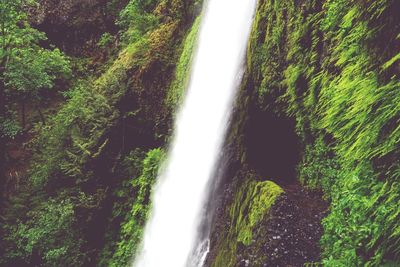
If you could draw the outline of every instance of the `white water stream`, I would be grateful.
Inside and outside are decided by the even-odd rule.
[[[176,120],[174,140],[170,149],[166,167],[159,177],[152,198],[153,207],[150,218],[146,226],[142,248],[133,266],[138,267],[201,267],[209,247],[200,248],[199,259],[189,259],[194,251],[199,251],[196,247],[199,227],[202,220],[202,212],[208,192],[208,186],[218,158],[228,123],[233,100],[243,74],[243,66],[249,34],[256,5],[256,0],[210,0],[206,1],[196,54],[192,69],[190,83],[185,100]]]

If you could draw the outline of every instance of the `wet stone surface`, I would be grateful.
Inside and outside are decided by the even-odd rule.
[[[281,196],[273,207],[271,208],[269,216],[266,216],[253,233],[253,239],[251,245],[240,247],[237,262],[240,267],[269,266],[302,266],[306,263],[315,263],[319,262],[321,253],[319,243],[323,230],[321,225],[321,221],[326,214],[327,204],[322,199],[322,195],[319,193],[307,191],[299,185],[291,185],[284,189],[287,193]]]
[[[282,185],[285,193],[280,196],[258,224],[253,227],[251,242],[246,247],[235,235],[235,218],[231,218],[230,208],[236,191],[233,183],[228,184],[220,194],[216,202],[210,238],[210,250],[205,265],[207,267],[288,267],[319,266],[321,255],[320,240],[323,233],[321,222],[328,213],[329,204],[323,198],[323,193],[308,190],[296,181]]]

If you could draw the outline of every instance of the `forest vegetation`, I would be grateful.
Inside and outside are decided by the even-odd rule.
[[[166,158],[176,112],[185,94],[201,20],[202,0],[52,0],[0,0],[0,266],[119,266],[128,266],[140,243],[151,205],[150,196],[160,167]],[[247,52],[245,76],[233,108],[234,114],[224,146],[227,164],[223,182],[215,200],[215,216],[211,228],[211,246],[206,265],[218,267],[240,266],[244,260],[255,256],[252,266],[400,266],[400,2],[396,0],[259,0]],[[272,233],[281,231],[279,217],[283,218],[288,231],[299,241],[284,252]]]

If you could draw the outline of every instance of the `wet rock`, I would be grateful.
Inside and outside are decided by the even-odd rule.
[[[279,198],[268,214],[254,229],[252,241],[248,246],[239,246],[238,257],[237,263],[244,264],[247,260],[251,259],[249,267],[270,266],[284,267],[289,266],[302,266],[307,263],[320,261],[320,250],[319,243],[322,232],[321,220],[325,215],[327,204],[323,201],[320,193],[306,191],[300,185],[296,184],[284,189],[286,193]]]

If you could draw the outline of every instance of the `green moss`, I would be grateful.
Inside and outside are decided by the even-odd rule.
[[[284,3],[270,0],[260,0],[250,44],[249,69],[249,84],[254,85],[254,95],[262,109],[268,109],[295,119],[297,132],[305,148],[302,161],[298,168],[302,182],[314,188],[323,188],[328,198],[332,200],[331,213],[324,221],[325,232],[322,240],[324,266],[380,266],[389,261],[400,261],[400,251],[392,245],[400,243],[399,225],[393,217],[400,213],[400,208],[393,203],[400,201],[399,192],[394,189],[398,184],[400,173],[399,157],[400,129],[399,125],[400,97],[396,89],[400,86],[398,69],[399,21],[397,14],[400,8],[397,0],[361,1],[329,0],[323,1],[288,1]]]
[[[185,91],[188,85],[191,68],[191,64],[194,57],[194,52],[196,44],[198,34],[201,22],[201,15],[195,21],[184,42],[182,52],[177,64],[175,72],[175,76],[174,80],[171,85],[166,99],[167,105],[172,108],[175,108],[181,101]]]
[[[254,228],[263,218],[267,213],[279,195],[283,193],[283,190],[277,185],[271,181],[257,182],[252,181],[245,185],[238,193],[234,203],[230,211],[233,225],[236,225],[237,240],[245,245],[249,245],[252,240],[252,233]]]
[[[238,247],[242,245],[247,246],[253,242],[252,238],[253,232],[261,221],[267,216],[270,209],[276,201],[279,196],[284,193],[283,189],[273,182],[269,181],[260,182],[249,180],[243,185],[242,185],[234,197],[233,203],[228,209],[230,221],[230,228],[220,241],[217,249],[218,253],[212,265],[216,267],[223,266],[236,266],[236,258],[238,251]]]
[[[248,60],[248,65],[252,80],[255,84],[258,94],[258,102],[262,105],[269,105],[273,102],[267,100],[282,94],[283,89],[282,85],[284,66],[276,63],[283,61],[285,56],[285,32],[287,32],[289,16],[293,14],[295,6],[293,1],[269,1],[264,0],[259,1],[255,20],[252,31]]]

